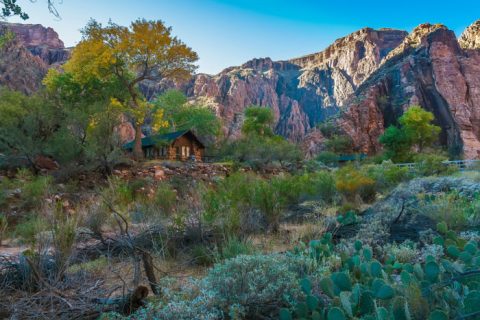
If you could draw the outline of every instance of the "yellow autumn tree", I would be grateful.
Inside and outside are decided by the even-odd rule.
[[[105,26],[93,20],[84,28],[82,41],[73,50],[71,58],[65,65],[65,71],[73,74],[77,81],[88,82],[92,77],[107,80],[113,77],[117,79],[128,94],[128,99],[124,101],[113,100],[111,104],[121,109],[133,120],[135,128],[135,141],[133,150],[134,158],[139,159],[143,158],[141,145],[142,126],[147,116],[153,116],[153,128],[159,128],[168,124],[163,119],[163,113],[159,111],[152,113],[153,106],[144,96],[141,92],[139,86],[144,80],[159,81],[166,78],[179,81],[188,79],[196,68],[197,54],[180,40],[171,34],[171,28],[167,27],[160,21],[149,21],[140,19],[135,21],[128,27],[120,26],[111,22]]]

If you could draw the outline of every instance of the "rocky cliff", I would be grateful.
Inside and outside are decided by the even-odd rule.
[[[449,147],[450,152],[454,154],[464,153],[466,158],[478,158],[480,154],[480,50],[473,49],[476,35],[467,30],[469,36],[464,38],[467,44],[460,45],[454,33],[443,25],[424,24],[418,27],[394,50],[383,60],[379,68],[362,84],[349,101],[348,106],[337,122],[352,139],[359,151],[374,153],[381,149],[377,139],[388,125],[395,124],[398,118],[410,105],[417,104],[434,113],[436,123],[442,127],[441,142]]]
[[[480,20],[478,20],[467,28],[462,34],[459,40],[460,46],[464,49],[480,49]]]
[[[188,96],[210,102],[217,108],[218,114],[224,121],[225,136],[234,138],[239,135],[244,109],[250,105],[259,105],[268,106],[273,109],[276,120],[276,132],[296,142],[301,142],[316,124],[337,113],[362,82],[377,69],[384,57],[401,43],[408,34],[403,31],[388,29],[375,30],[366,28],[338,40],[324,51],[292,60],[275,62],[268,58],[252,60],[239,67],[231,67],[214,76],[202,74],[196,76],[183,88]]]
[[[286,61],[275,62],[268,59],[254,59],[239,67],[229,68],[214,76],[196,75],[184,89],[189,96],[216,106],[220,117],[224,120],[224,130],[228,137],[237,137],[241,126],[243,111],[250,104],[269,106],[273,109],[276,119],[276,132],[296,142],[302,142],[307,153],[312,154],[321,150],[324,139],[314,125],[331,116],[335,116],[337,125],[353,140],[356,152],[374,153],[380,151],[379,137],[387,126],[394,124],[409,105],[418,104],[435,114],[436,123],[442,127],[441,142],[448,147],[451,153],[459,155],[463,153],[466,158],[478,158],[480,153],[480,20],[472,24],[458,40],[454,33],[443,25],[422,24],[409,34],[403,31],[388,29],[375,30],[366,28],[338,40],[322,52]]]
[[[29,94],[37,90],[40,86],[42,80],[49,68],[59,65],[68,59],[69,55],[69,50],[65,48],[63,43],[59,38],[57,33],[51,28],[46,28],[40,25],[14,24],[0,22],[0,37],[7,39],[0,48],[0,85]],[[9,37],[10,33],[14,37]]]

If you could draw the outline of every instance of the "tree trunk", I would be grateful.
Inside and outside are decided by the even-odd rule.
[[[135,129],[135,137],[133,149],[133,153],[134,159],[138,161],[144,159],[144,156],[142,148],[142,132],[141,125],[137,123]]]
[[[159,288],[158,290],[158,285],[154,270],[153,264],[153,260],[150,254],[143,252],[142,259],[143,260],[145,273],[149,282],[152,291],[155,295],[159,295],[160,293]]]
[[[134,271],[133,278],[133,287],[138,287],[141,281],[141,277],[142,277],[140,265],[141,263],[141,259],[138,255],[134,253],[133,260]]]

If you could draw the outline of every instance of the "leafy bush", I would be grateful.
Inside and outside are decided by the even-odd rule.
[[[264,316],[271,316],[277,311],[279,306],[288,306],[300,293],[298,289],[298,279],[305,271],[299,259],[274,254],[270,255],[239,256],[224,263],[216,265],[205,278],[205,282],[211,290],[215,291],[219,308],[230,314],[231,306],[238,306],[241,317],[251,319],[258,318]]]
[[[412,145],[410,139],[407,135],[404,130],[401,129],[394,126],[389,126],[385,131],[383,135],[379,137],[379,142],[384,145],[385,150],[384,154],[386,158],[390,159],[396,162],[409,162],[411,159],[411,154],[410,150]]]
[[[155,196],[154,201],[156,206],[160,209],[163,214],[168,215],[172,214],[174,211],[177,199],[177,193],[170,184],[163,182],[158,184],[157,188],[155,192]]]
[[[349,202],[355,202],[357,196],[361,196],[363,199],[367,199],[371,193],[371,188],[374,186],[375,182],[374,180],[368,177],[352,165],[348,165],[343,167],[336,172],[336,187],[338,191],[342,193]]]
[[[220,152],[220,157],[226,160],[233,160],[244,166],[247,166],[259,171],[264,170],[277,164],[284,166],[291,165],[295,165],[303,159],[303,155],[298,146],[286,140],[282,137],[278,136],[267,137],[254,135],[251,135],[230,143],[226,144]]]
[[[4,214],[0,213],[0,247],[2,244],[2,242],[6,235],[8,224],[7,218]]]
[[[255,174],[239,172],[231,175],[218,183],[214,188],[207,191],[203,199],[205,208],[204,221],[216,226],[226,235],[234,235],[241,236],[258,231],[265,226],[275,231],[278,229],[282,214],[288,206],[296,204],[302,195],[306,195],[322,191],[326,198],[331,196],[331,187],[333,183],[324,174],[299,176],[293,176],[287,175],[274,177],[266,180]],[[316,181],[316,185],[310,183]]]
[[[20,223],[16,225],[14,233],[18,237],[22,239],[22,241],[33,246],[37,241],[37,235],[41,232],[48,230],[48,223],[43,217],[39,216],[32,215]]]
[[[312,198],[316,200],[320,200],[328,204],[334,203],[337,193],[336,184],[334,175],[327,171],[319,171],[309,174],[305,174],[298,178],[300,186],[299,188],[301,192],[300,196],[304,196],[308,198]]]
[[[196,244],[192,246],[191,251],[191,255],[195,264],[202,266],[209,266],[213,264],[215,259],[214,252],[208,245],[204,244]]]
[[[252,242],[248,239],[240,239],[236,237],[230,237],[221,245],[215,258],[219,261],[234,258],[240,255],[252,255],[256,250],[256,249]]]
[[[291,255],[269,254],[271,255],[240,255],[234,258],[215,265],[202,280],[191,280],[184,284],[180,292],[164,289],[164,299],[151,303],[130,317],[133,319],[222,319],[226,318],[235,319],[247,319],[274,318],[278,316],[278,310],[282,307],[291,307],[293,302],[301,295],[300,287],[298,283],[308,270],[308,261],[301,256]],[[114,315],[110,315],[108,319],[118,319]]]
[[[414,160],[417,164],[417,174],[423,176],[442,175],[446,175],[451,174],[456,171],[458,171],[456,167],[450,167],[444,164],[443,162],[448,160],[448,157],[444,156],[440,154],[419,154],[414,157]]]
[[[43,204],[48,192],[51,192],[52,188],[52,176],[34,176],[30,171],[25,169],[21,169],[17,174],[17,178],[21,186],[21,197],[23,204],[23,208],[39,208]]]
[[[255,175],[249,174],[236,173],[218,182],[218,184],[206,192],[203,198],[205,210],[203,217],[204,221],[218,229],[222,233],[226,235],[236,235],[247,234],[258,230],[256,229],[250,230],[250,226],[258,228],[259,224],[250,225],[248,220],[249,214],[253,208],[253,204],[255,187],[259,180]]]
[[[412,175],[407,167],[399,167],[394,164],[390,161],[385,161],[380,164],[376,165],[367,165],[362,168],[362,172],[371,179],[375,181],[375,192],[385,193],[395,187],[402,182],[406,181],[412,178]]]
[[[325,141],[325,146],[328,151],[332,152],[337,154],[348,153],[352,151],[352,141],[350,137],[345,135],[333,135],[333,136]]]
[[[273,178],[272,180],[268,181],[263,180],[259,181],[255,189],[254,206],[260,210],[265,216],[268,226],[275,232],[277,232],[279,227],[281,214],[284,207],[288,202],[288,198],[286,193],[288,189],[285,188],[285,180],[280,178]]]
[[[324,151],[324,152],[319,153],[316,158],[317,161],[321,162],[327,166],[334,167],[336,167],[338,164],[338,156],[336,153],[328,151]]]
[[[81,272],[90,273],[98,273],[107,268],[109,263],[108,259],[104,257],[100,257],[100,258],[90,261],[82,263],[72,265],[68,267],[67,272],[72,273],[77,273]]]
[[[324,137],[328,139],[335,135],[339,133],[338,126],[335,125],[333,121],[325,121],[325,122],[318,124],[318,128]]]
[[[419,204],[419,209],[425,214],[438,222],[445,222],[452,228],[456,230],[463,230],[467,227],[476,227],[480,225],[480,195],[478,195],[472,199],[464,197],[457,192],[450,192],[437,195],[427,195],[423,196],[422,200]]]
[[[271,108],[258,106],[250,106],[245,111],[245,119],[242,128],[243,138],[231,143],[225,143],[222,147],[219,153],[224,160],[232,160],[243,165],[249,166],[255,170],[263,170],[275,164],[279,164],[285,166],[297,165],[303,158],[303,154],[298,146],[286,140],[282,137],[274,134],[273,130],[274,120],[274,115]]]
[[[283,215],[289,207],[297,204],[302,201],[312,199],[321,201],[326,204],[330,204],[336,201],[337,195],[334,176],[328,170],[311,173],[306,173],[302,175],[281,175],[265,179],[257,175],[249,173],[236,173],[222,180],[213,188],[207,191],[203,198],[205,213],[203,217],[205,222],[218,228],[220,232],[226,235],[234,235],[241,237],[268,228],[276,232]]]

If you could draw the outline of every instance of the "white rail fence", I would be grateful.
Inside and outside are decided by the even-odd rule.
[[[480,160],[455,160],[451,161],[444,161],[443,164],[447,166],[455,166],[461,171],[480,171]],[[395,164],[399,167],[406,167],[412,170],[416,169],[422,163],[397,163],[399,164]]]

